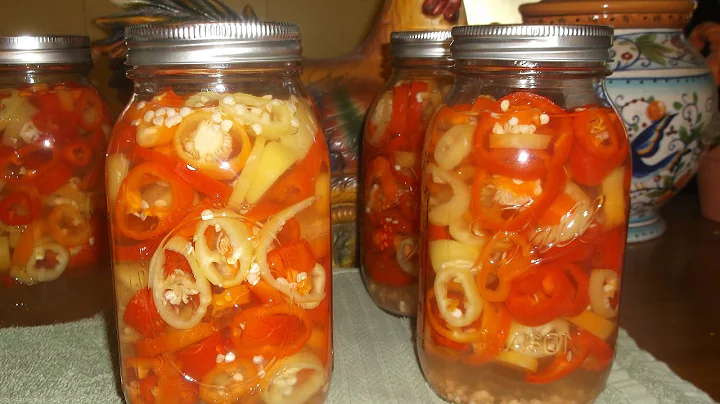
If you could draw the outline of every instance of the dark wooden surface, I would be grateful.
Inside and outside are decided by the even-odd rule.
[[[664,208],[662,214],[667,224],[667,231],[661,238],[628,246],[623,283],[620,323],[642,348],[669,365],[676,374],[710,394],[715,401],[720,401],[720,224],[704,218],[700,215],[699,203],[696,195],[679,195]]]

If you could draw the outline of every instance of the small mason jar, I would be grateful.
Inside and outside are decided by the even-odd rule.
[[[107,158],[107,196],[110,214],[122,386],[128,403],[324,403],[332,367],[330,229],[330,188],[328,152],[313,103],[300,82],[301,58],[299,29],[294,23],[224,23],[162,26],[134,26],[127,31],[129,76],[135,83],[135,94],[115,125]]]
[[[362,147],[363,163],[363,193],[361,239],[361,271],[370,294],[378,306],[392,313],[402,315],[415,315],[417,308],[417,280],[420,264],[418,247],[420,226],[420,196],[422,152],[426,131],[431,118],[452,83],[450,69],[450,31],[408,31],[391,33],[392,74],[370,109],[366,121]]]
[[[104,187],[103,180],[106,139],[110,132],[110,116],[107,106],[91,83],[88,75],[92,65],[88,37],[80,36],[0,37],[0,168],[2,172],[0,180],[0,326],[35,325],[69,321],[90,316],[111,305]]]
[[[453,403],[592,403],[604,387],[614,354],[620,285],[627,228],[630,173],[628,141],[623,125],[607,97],[603,80],[609,73],[607,64],[613,29],[600,26],[494,26],[454,27],[452,50],[457,81],[430,124],[425,146],[421,244],[423,253],[420,281],[421,314],[418,323],[418,353],[425,377],[437,393]]]

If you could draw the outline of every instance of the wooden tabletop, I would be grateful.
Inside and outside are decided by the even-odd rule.
[[[620,323],[642,348],[669,365],[676,374],[710,394],[715,401],[720,401],[720,224],[704,218],[700,215],[699,203],[696,195],[680,195],[663,208],[662,214],[667,224],[667,231],[660,239],[628,245],[623,278]]]

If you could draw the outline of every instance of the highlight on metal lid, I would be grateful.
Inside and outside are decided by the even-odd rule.
[[[586,25],[487,25],[485,26],[461,26],[452,29],[453,42],[451,48],[452,58],[460,60],[501,60],[547,62],[609,62],[614,29],[608,26]]]
[[[83,64],[92,62],[90,50],[90,39],[86,36],[15,36],[11,37],[0,37],[0,64],[20,65],[53,64]]]
[[[243,23],[187,23],[163,25],[137,25],[126,28],[125,34],[128,51],[126,64],[135,66],[150,65],[201,65],[266,62],[295,62],[301,60],[301,36],[298,26],[293,23],[275,23],[247,22]]]
[[[391,33],[391,56],[397,58],[450,58],[450,44],[452,40],[451,32],[448,30],[443,31],[400,31]]]

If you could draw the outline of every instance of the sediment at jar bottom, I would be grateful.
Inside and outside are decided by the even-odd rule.
[[[394,286],[390,286],[374,282],[373,280],[368,278],[366,281],[367,288],[370,295],[373,300],[381,309],[397,315],[406,316],[415,316],[417,313],[417,305],[418,285],[414,284],[402,287]]]
[[[444,352],[431,353],[429,349],[420,351],[419,357],[426,379],[436,393],[449,402],[460,404],[591,404],[603,390],[610,371],[609,368],[601,372],[577,372],[558,382],[548,385],[528,385],[514,370],[505,368],[500,365],[491,364],[484,367],[478,367],[463,365]]]
[[[621,122],[612,109],[594,104],[565,110],[540,94],[520,91],[497,100],[480,95],[473,104],[441,108],[430,125],[423,208],[429,224],[421,242],[426,247],[421,276],[423,312],[418,323],[421,365],[430,385],[450,402],[532,402],[591,402],[602,390],[613,358],[626,231],[630,174],[628,144]],[[449,152],[435,153],[441,147]]]
[[[108,200],[114,207],[112,226],[115,281],[123,388],[131,403],[179,402],[311,403],[324,401],[332,369],[330,228],[329,163],[323,137],[308,101],[292,95],[286,99],[242,93],[201,93],[177,94],[168,89],[149,100],[132,103],[116,127],[110,149]]]

